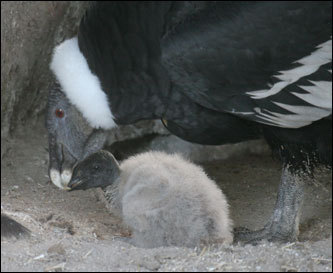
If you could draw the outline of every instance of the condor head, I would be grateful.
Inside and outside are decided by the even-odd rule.
[[[74,167],[76,163],[82,160],[91,154],[101,149],[104,145],[107,135],[107,130],[93,128],[73,104],[71,104],[64,93],[63,93],[59,84],[55,83],[53,87],[50,90],[48,100],[46,120],[46,126],[48,131],[49,147],[49,175],[53,184],[62,189],[68,189],[68,184],[71,178]]]

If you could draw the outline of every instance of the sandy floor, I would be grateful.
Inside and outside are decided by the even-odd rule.
[[[1,271],[294,271],[332,271],[332,179],[331,172],[325,171],[317,175],[315,183],[308,187],[301,222],[300,242],[287,244],[263,243],[256,246],[248,246],[235,245],[226,247],[212,246],[197,249],[177,248],[173,247],[150,249],[140,249],[128,244],[121,239],[125,236],[129,236],[128,231],[122,228],[119,221],[107,211],[96,190],[81,192],[64,192],[59,190],[49,182],[47,174],[48,161],[47,148],[47,136],[44,128],[33,128],[21,133],[12,142],[12,147],[7,156],[1,163],[1,209],[32,230],[32,238],[20,240],[1,240]],[[215,161],[203,164],[209,175],[217,181],[229,199],[233,219],[236,226],[245,226],[252,229],[262,227],[269,216],[275,201],[281,166],[268,155],[256,156],[247,155],[222,161]]]

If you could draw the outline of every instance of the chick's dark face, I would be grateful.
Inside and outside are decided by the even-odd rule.
[[[109,159],[98,152],[90,156],[78,164],[75,168],[71,179],[68,186],[71,190],[86,190],[92,188],[105,187],[111,184],[110,180],[113,174],[111,165],[112,163]]]

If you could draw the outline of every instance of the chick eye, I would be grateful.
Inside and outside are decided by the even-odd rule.
[[[60,108],[59,108],[55,110],[55,115],[59,118],[63,118],[64,116],[64,110]]]
[[[95,171],[99,170],[100,168],[100,166],[98,165],[94,165],[93,168]]]

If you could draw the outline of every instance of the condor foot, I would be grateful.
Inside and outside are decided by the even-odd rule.
[[[234,242],[241,241],[245,243],[257,244],[259,241],[263,240],[283,242],[290,242],[296,240],[299,232],[299,226],[300,210],[304,194],[304,180],[302,176],[291,173],[288,167],[284,167],[282,171],[281,182],[279,187],[277,200],[272,214],[264,228],[256,231],[251,231],[245,228],[236,228],[234,231]]]
[[[284,243],[294,241],[297,239],[297,235],[293,232],[284,232],[270,224],[259,230],[253,231],[243,227],[239,227],[234,229],[234,242],[242,242],[246,244],[251,244],[255,245],[259,243],[260,241],[265,240],[272,242],[279,242]]]

